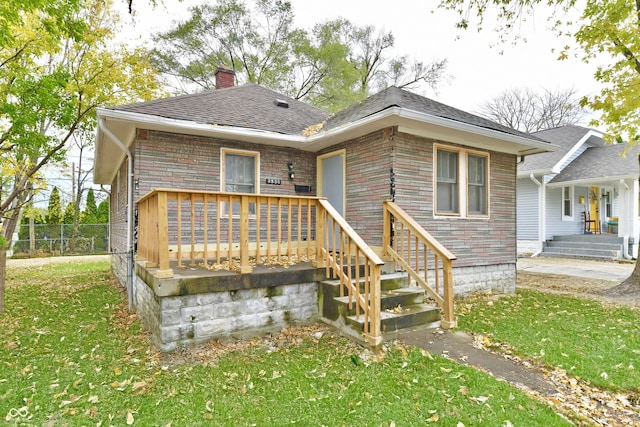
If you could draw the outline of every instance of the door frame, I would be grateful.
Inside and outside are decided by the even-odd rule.
[[[343,157],[342,167],[343,171],[342,194],[342,205],[343,211],[339,212],[346,220],[346,149],[341,149],[327,153],[317,156],[317,163],[316,167],[317,173],[317,197],[323,197],[323,161],[325,159],[342,155]]]

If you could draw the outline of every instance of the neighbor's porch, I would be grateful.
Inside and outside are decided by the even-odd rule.
[[[442,327],[454,327],[452,261],[456,258],[393,203],[385,202],[380,211],[384,218],[383,247],[375,250],[368,246],[324,198],[245,194],[180,190],[155,190],[138,200],[137,279],[144,283],[145,302],[167,297],[167,306],[185,305],[170,299],[190,296],[196,306],[176,313],[169,308],[169,314],[165,313],[162,301],[148,309],[155,313],[149,323],[162,325],[168,316],[175,324],[180,323],[178,335],[185,336],[184,325],[204,317],[208,324],[200,327],[221,333],[226,319],[215,320],[211,311],[229,310],[256,327],[274,322],[273,311],[281,310],[280,321],[302,321],[314,311],[306,304],[321,280],[334,278],[339,284],[339,298],[347,298],[350,313],[362,322],[362,333],[367,342],[376,345],[382,342],[381,283],[385,262],[394,271],[405,271],[414,285],[422,288],[442,313],[441,320]],[[198,308],[217,297],[222,305],[204,312]],[[241,298],[252,303],[232,305],[242,292],[248,293]],[[306,313],[295,313],[295,306],[305,306]],[[254,317],[264,316],[265,322],[256,325]],[[197,324],[186,335],[197,336]],[[227,292],[224,297],[210,294],[219,291]],[[314,304],[323,297],[316,294]],[[185,312],[198,313],[190,318]]]

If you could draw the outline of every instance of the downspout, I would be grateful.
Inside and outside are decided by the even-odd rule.
[[[541,243],[545,240],[545,225],[546,223],[544,215],[545,215],[544,205],[544,194],[542,190],[542,183],[536,179],[532,172],[529,177],[533,183],[537,185],[538,189],[538,225],[539,223],[538,232],[538,238]],[[532,253],[532,257],[538,256],[542,252],[539,250],[533,254]]]
[[[633,259],[633,257],[629,254],[628,249],[629,251],[629,235],[626,231],[626,229],[625,228],[625,233],[623,237],[623,245],[622,254],[623,258],[629,260]],[[624,180],[625,179],[620,179],[620,184],[624,186],[627,192],[628,192],[630,188],[629,187]],[[620,221],[618,221],[618,228],[620,225]],[[625,206],[626,208],[626,204],[625,202]],[[633,217],[632,214],[631,217]]]
[[[123,151],[127,157],[128,161],[127,188],[127,208],[126,212],[127,230],[127,235],[126,239],[127,245],[127,280],[126,287],[128,298],[129,310],[133,310],[133,242],[132,238],[133,204],[133,158],[131,152],[127,146],[119,139],[105,126],[103,118],[99,118],[98,124],[100,129]]]

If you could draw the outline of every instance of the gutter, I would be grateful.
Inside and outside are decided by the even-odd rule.
[[[311,136],[289,135],[271,131],[261,131],[253,129],[201,123],[112,109],[98,109],[99,116],[121,121],[150,125],[155,129],[171,131],[187,131],[207,135],[215,134],[221,137],[246,140],[261,143],[271,142],[271,145],[291,147],[292,143],[300,144],[296,148],[308,151],[318,151],[335,143],[337,139],[345,139],[342,134],[357,133],[359,129],[375,124],[377,128],[388,126],[400,126],[407,125],[406,121],[414,121],[423,124],[422,128],[427,129],[436,126],[450,130],[457,131],[520,145],[527,147],[521,154],[529,154],[544,151],[557,151],[559,147],[543,140],[537,140],[440,117],[398,107],[392,107],[350,123]]]
[[[133,241],[132,232],[133,210],[133,159],[132,154],[128,147],[113,134],[107,127],[104,122],[104,118],[99,116],[98,125],[101,130],[124,152],[127,157],[128,163],[127,186],[127,207],[126,211],[127,231],[127,235],[126,239],[127,245],[127,280],[126,287],[128,296],[129,310],[133,310]]]

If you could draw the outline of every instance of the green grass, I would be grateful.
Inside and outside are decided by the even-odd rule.
[[[544,405],[530,399],[520,391],[483,373],[422,351],[395,346],[377,360],[366,359],[367,352],[344,339],[326,334],[320,339],[309,337],[300,343],[279,345],[274,352],[267,346],[256,345],[197,362],[171,363],[152,348],[137,322],[126,310],[126,295],[110,280],[108,263],[51,264],[42,268],[9,270],[5,312],[0,317],[0,418],[12,425],[119,425],[170,426],[321,425],[415,425],[470,426],[535,425],[558,426],[569,424]]]
[[[487,335],[495,342],[510,344],[517,354],[563,368],[570,374],[599,387],[611,390],[632,390],[640,388],[640,310],[621,306],[605,305],[593,300],[520,289],[517,294],[498,298],[478,297],[458,304],[465,314],[459,315],[459,327],[470,332]]]

